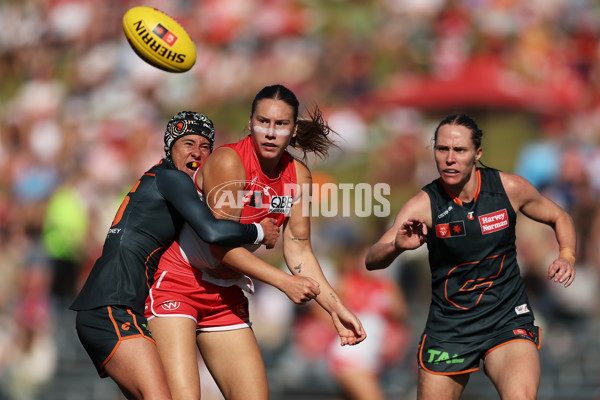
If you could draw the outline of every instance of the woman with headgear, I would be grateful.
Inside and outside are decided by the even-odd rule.
[[[272,219],[265,219],[259,224],[242,224],[231,221],[216,220],[199,197],[191,177],[212,151],[215,133],[212,122],[204,115],[194,112],[185,111],[177,114],[168,122],[164,137],[166,157],[143,174],[124,199],[108,231],[102,254],[95,263],[87,280],[70,309],[77,311],[76,326],[78,335],[101,377],[111,377],[128,399],[171,399],[170,393],[154,341],[147,327],[147,321],[144,315],[144,305],[160,257],[175,239],[185,221],[206,242],[224,244],[264,244],[270,247],[274,245],[279,235],[279,230]],[[243,248],[238,248],[247,261],[262,262]],[[313,288],[313,281],[297,281],[299,286]],[[307,295],[313,295],[307,288]]]
[[[329,313],[342,345],[355,345],[364,340],[366,335],[360,321],[345,305],[326,279],[312,250],[310,238],[310,214],[306,208],[309,202],[312,179],[308,166],[288,153],[288,146],[323,156],[331,145],[330,130],[316,106],[309,118],[299,118],[299,101],[291,90],[281,84],[263,87],[254,98],[247,127],[249,134],[241,141],[218,148],[196,174],[196,183],[214,214],[221,218],[250,223],[266,216],[276,218],[278,226],[283,226],[283,255],[290,272],[295,276],[313,278],[318,284],[319,291],[314,297],[318,304]],[[243,292],[254,293],[252,277],[279,288],[280,274],[290,275],[274,268],[266,268],[256,263],[247,263],[240,268],[215,260],[212,254],[230,250],[210,246],[184,226],[181,234],[161,259],[156,279],[148,297],[146,314],[164,365],[174,399],[200,398],[200,387],[196,347],[200,350],[204,361],[226,399],[267,400],[269,393],[266,370],[258,344],[251,327],[247,298]],[[287,294],[296,303],[307,302]],[[173,310],[173,301],[181,306]]]

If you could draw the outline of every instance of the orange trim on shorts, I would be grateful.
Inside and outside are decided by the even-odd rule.
[[[125,340],[129,338],[133,338],[138,337],[140,336],[145,338],[156,344],[155,340],[151,337],[150,336],[146,336],[143,332],[143,330],[139,325],[137,321],[137,319],[135,315],[131,310],[132,309],[127,308],[127,312],[132,316],[134,324],[140,333],[140,335],[134,335],[121,339]]]
[[[428,336],[424,333],[423,338],[423,339],[419,347],[418,356],[419,364],[423,370],[424,370],[429,373],[437,375],[448,376],[453,375],[457,375],[474,372],[475,371],[477,371],[481,368],[477,367],[472,369],[454,372],[439,372],[428,369],[425,365],[422,359],[423,346],[426,338]]]
[[[110,360],[116,351],[121,342],[121,337],[117,322],[114,320],[111,306],[107,306],[106,308],[107,308],[109,318],[113,324],[115,331],[115,332],[119,338],[118,342],[117,343],[111,352],[104,361],[101,365],[100,367],[103,372],[103,375],[106,376],[106,372],[105,374],[104,369],[105,366]]]
[[[115,329],[116,334],[119,339],[111,352],[100,366],[101,371],[103,372],[99,375],[102,377],[108,376],[104,370],[105,365],[110,361],[112,357],[116,352],[121,343],[125,340],[136,338],[144,338],[151,341],[156,344],[153,338],[147,336],[143,334],[143,330],[140,328],[134,315],[128,307],[127,311],[133,318],[134,324],[138,330],[139,334],[135,335],[128,336],[123,338],[120,333],[117,323],[113,317],[112,312],[111,306],[107,306],[108,315]]]
[[[538,342],[537,346],[533,341],[527,339],[519,338],[514,339],[500,344],[490,349],[484,354],[484,358],[488,356],[488,354],[492,352],[492,351],[501,347],[507,344],[518,341],[524,341],[533,344],[539,350],[541,347],[541,340],[542,342],[541,335],[541,328],[538,327]]]

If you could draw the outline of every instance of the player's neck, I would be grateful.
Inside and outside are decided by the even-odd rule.
[[[259,164],[263,173],[270,179],[274,179],[279,177],[281,173],[280,162],[282,158],[264,158],[259,156],[261,155],[256,154]]]

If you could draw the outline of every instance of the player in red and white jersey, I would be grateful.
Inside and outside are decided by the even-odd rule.
[[[209,246],[184,227],[178,241],[163,255],[147,303],[146,315],[164,365],[173,398],[200,398],[200,387],[195,346],[199,349],[209,370],[226,398],[268,399],[268,385],[265,367],[248,315],[248,300],[241,289],[253,293],[252,278],[271,284],[284,292],[295,303],[300,304],[314,298],[330,315],[343,345],[354,345],[364,340],[366,335],[359,320],[344,304],[324,276],[310,245],[310,216],[303,207],[312,187],[311,175],[306,165],[293,157],[286,150],[289,145],[302,151],[325,155],[332,142],[329,136],[331,132],[316,106],[309,119],[298,119],[299,103],[293,92],[280,84],[263,88],[254,98],[248,127],[250,134],[238,143],[217,148],[196,175],[196,183],[209,207],[218,218],[250,223],[268,217],[275,218],[283,229],[283,255],[292,275],[266,264],[235,262],[240,253],[233,254],[233,248]],[[245,266],[233,268],[232,264]]]
[[[233,204],[241,209],[240,222],[245,223],[257,223],[266,217],[275,219],[278,226],[282,226],[287,219],[297,190],[295,159],[287,152],[283,153],[280,166],[281,172],[276,178],[269,178],[262,170],[257,158],[254,154],[251,136],[236,143],[222,146],[231,149],[236,152],[243,164],[245,177],[243,190],[239,191],[235,186],[241,186],[242,182],[235,182],[233,186],[227,185],[219,192],[216,202],[223,204]],[[189,225],[184,225],[178,240],[167,250],[160,265],[166,266],[165,271],[188,275],[193,272],[190,267],[203,271],[202,280],[226,287],[236,285],[250,293],[254,292],[252,280],[246,276],[227,267],[211,254],[209,244],[201,239]],[[248,245],[249,250],[256,250],[259,245]],[[228,219],[229,215],[223,213],[220,217]],[[160,310],[154,310],[153,313],[160,314]],[[236,198],[232,196],[238,191]]]

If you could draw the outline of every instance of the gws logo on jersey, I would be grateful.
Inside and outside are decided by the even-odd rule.
[[[437,224],[435,228],[436,228],[436,236],[439,238],[445,238],[461,236],[465,236],[466,234],[464,225],[464,221],[455,221],[450,223],[442,224]]]
[[[508,228],[509,224],[508,215],[506,209],[504,209],[495,212],[483,215],[478,217],[481,228],[482,234],[487,234],[495,232],[503,229]]]
[[[167,301],[163,303],[162,302],[161,306],[164,310],[169,311],[177,310],[180,306],[180,302],[178,301]]]
[[[296,185],[285,185],[283,194],[277,192],[269,186],[261,183],[254,178],[252,181],[237,180],[224,182],[216,186],[206,195],[207,203],[215,215],[227,218],[239,219],[240,223],[248,219],[252,220],[263,217],[271,213],[289,214],[294,200],[293,196],[296,191]],[[258,210],[250,216],[246,217],[242,214],[243,207],[251,207]]]
[[[447,277],[444,285],[445,287],[446,300],[455,307],[462,310],[471,310],[478,306],[486,292],[494,285],[494,281],[502,274],[506,254],[498,255],[487,257],[480,261],[468,262],[460,264],[455,266],[447,273]]]

